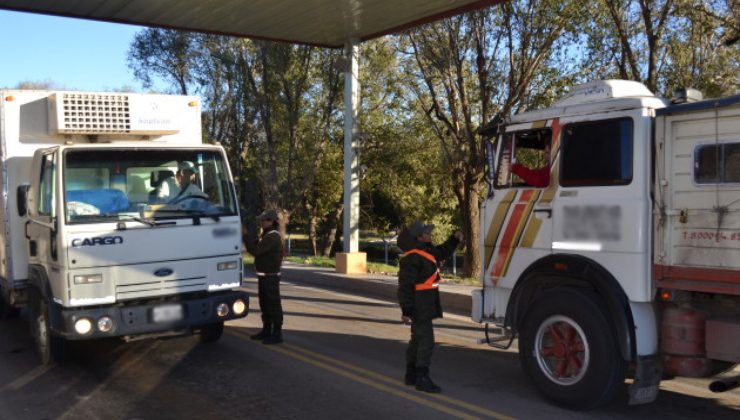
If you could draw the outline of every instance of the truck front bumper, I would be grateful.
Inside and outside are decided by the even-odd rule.
[[[86,308],[65,308],[57,304],[50,305],[50,323],[52,332],[68,340],[84,340],[111,337],[131,337],[145,335],[165,335],[173,332],[187,334],[204,326],[234,319],[246,317],[249,310],[249,294],[242,291],[226,291],[205,296],[183,297],[178,299],[128,304],[124,303],[104,307]],[[88,320],[91,328],[83,334],[75,325],[82,320]],[[242,313],[235,312],[243,307]],[[88,323],[82,321],[83,326]]]

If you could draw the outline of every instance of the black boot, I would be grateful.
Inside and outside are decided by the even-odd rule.
[[[437,393],[441,392],[441,388],[435,384],[433,382],[429,375],[429,367],[420,367],[416,369],[416,379],[415,388],[420,391],[431,393]]]
[[[406,371],[404,381],[405,385],[415,385],[416,383],[416,376],[417,378],[415,364],[407,364],[406,367]]]
[[[273,324],[272,332],[271,335],[263,339],[261,343],[269,345],[274,344],[278,344],[283,342],[281,328],[281,324]]]
[[[264,324],[262,330],[258,333],[252,335],[249,337],[253,340],[262,340],[268,338],[271,334],[271,324]]]

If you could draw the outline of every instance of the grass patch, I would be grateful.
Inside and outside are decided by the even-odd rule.
[[[327,267],[332,268],[336,267],[336,263],[334,258],[328,257],[321,257],[307,256],[303,257],[299,256],[287,256],[284,260],[296,263],[312,265],[322,267]]]
[[[367,265],[368,271],[369,273],[391,275],[397,275],[399,269],[397,266],[389,265],[382,263],[368,262]]]

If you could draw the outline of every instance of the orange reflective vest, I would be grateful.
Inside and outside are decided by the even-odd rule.
[[[422,283],[414,285],[416,291],[428,290],[438,288],[441,277],[437,263],[436,258],[429,253],[419,249],[412,249],[401,255],[401,258],[411,254],[417,254],[430,261],[435,265],[436,271]]]

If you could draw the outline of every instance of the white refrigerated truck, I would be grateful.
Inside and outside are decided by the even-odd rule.
[[[703,101],[697,91],[686,90],[681,104],[659,99],[638,82],[611,80],[578,85],[550,108],[522,113],[486,128],[490,190],[482,208],[483,288],[473,294],[473,320],[497,326],[495,338],[486,328],[486,342],[505,347],[518,337],[520,364],[539,390],[555,403],[572,408],[588,408],[608,402],[621,389],[630,370],[634,379],[629,388],[630,403],[650,402],[657,397],[659,381],[665,376],[709,377],[740,363],[740,95]],[[736,376],[712,384],[714,391],[728,390],[739,383]]]
[[[145,94],[8,90],[0,91],[0,279],[0,314],[13,317],[24,304],[28,306],[32,334],[42,363],[65,358],[69,341],[110,337],[135,338],[166,335],[199,333],[204,341],[217,341],[222,334],[224,321],[247,316],[249,296],[238,289],[242,280],[240,220],[235,191],[224,150],[220,146],[202,144],[199,100],[195,97]],[[182,177],[193,183],[186,189]]]

